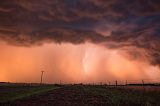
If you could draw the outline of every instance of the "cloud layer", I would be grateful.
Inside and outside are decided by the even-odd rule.
[[[13,45],[24,46],[31,46],[37,44],[42,44],[46,42],[55,42],[59,43],[64,42],[70,42],[74,44],[84,43],[86,41],[98,44],[102,44],[109,48],[119,48],[128,53],[130,59],[144,59],[149,60],[150,63],[154,65],[159,65],[160,63],[160,25],[160,0],[11,0],[1,0],[0,7],[0,39],[8,43]]]

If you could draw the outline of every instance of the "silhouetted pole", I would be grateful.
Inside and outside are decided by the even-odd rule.
[[[145,91],[144,80],[142,80],[142,83],[144,91]]]
[[[100,82],[100,85],[102,85],[102,82]]]
[[[60,86],[62,84],[60,79]]]
[[[126,86],[128,83],[126,79],[126,81]]]
[[[41,71],[41,85],[43,80],[43,75],[44,71]]]
[[[118,85],[117,80],[115,81],[116,87]]]

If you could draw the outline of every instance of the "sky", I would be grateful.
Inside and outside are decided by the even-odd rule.
[[[1,0],[0,7],[0,82],[4,81],[7,82],[40,82],[41,71],[44,71],[43,81],[47,83],[59,83],[60,81],[64,83],[97,83],[101,82],[105,83],[117,80],[122,82],[127,80],[130,81],[140,81],[144,79],[148,82],[153,80],[156,81],[160,81],[160,33],[160,0]]]

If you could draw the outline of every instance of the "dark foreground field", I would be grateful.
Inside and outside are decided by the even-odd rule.
[[[112,87],[98,86],[78,85],[67,85],[59,87],[51,85],[45,85],[41,86],[37,86],[31,87],[27,86],[9,87],[6,88],[0,87],[0,100],[1,104],[0,105],[7,106],[11,105],[16,106],[119,106],[160,106],[160,92],[158,91],[152,91],[146,92],[139,90],[126,89],[122,88]]]

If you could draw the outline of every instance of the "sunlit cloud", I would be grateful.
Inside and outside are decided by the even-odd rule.
[[[26,47],[21,47],[11,46],[1,42],[1,49],[3,49],[3,53],[2,51],[0,57],[1,58],[0,63],[1,63],[0,68],[1,72],[0,73],[0,80],[4,81],[21,82],[40,82],[40,73],[43,69],[45,71],[44,76],[44,81],[50,83],[58,83],[61,81],[65,83],[79,83],[81,82],[86,83],[101,82],[119,80],[125,80],[144,79],[148,78],[152,79],[158,77],[160,73],[159,68],[157,67],[150,66],[147,62],[138,60],[130,60],[121,54],[120,50],[116,49],[117,50],[107,49],[102,46],[98,46],[94,44],[88,43],[77,45],[66,43],[60,44],[62,45],[52,43],[41,46],[33,47],[32,48]]]

